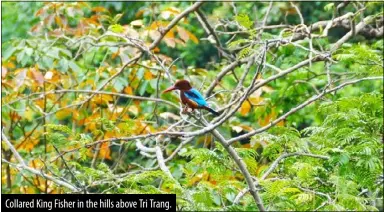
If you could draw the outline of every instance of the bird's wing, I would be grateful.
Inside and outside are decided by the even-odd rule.
[[[191,89],[190,90],[185,92],[185,96],[189,99],[195,102],[200,106],[207,106],[207,102],[205,101],[203,96],[201,95],[199,91],[193,88]]]

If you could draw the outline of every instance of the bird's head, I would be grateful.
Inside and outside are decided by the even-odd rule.
[[[180,80],[176,81],[174,85],[170,87],[163,91],[163,93],[169,92],[173,90],[187,91],[191,89],[192,89],[192,87],[190,83],[188,82],[190,81],[184,80]]]

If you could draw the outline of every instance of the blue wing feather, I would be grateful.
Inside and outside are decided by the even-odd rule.
[[[190,90],[185,92],[185,96],[189,99],[193,100],[195,102],[200,106],[207,106],[207,102],[205,101],[203,96],[201,95],[199,91],[193,88],[191,89]]]

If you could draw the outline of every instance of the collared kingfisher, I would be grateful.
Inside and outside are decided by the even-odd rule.
[[[180,98],[182,103],[186,106],[183,111],[183,113],[185,113],[187,108],[188,107],[192,109],[192,111],[195,109],[203,109],[207,110],[216,116],[219,116],[219,113],[214,110],[208,106],[208,105],[201,93],[196,89],[192,87],[189,81],[185,80],[178,80],[174,85],[170,87],[163,91],[163,93],[169,92],[173,90],[179,90],[180,92]]]

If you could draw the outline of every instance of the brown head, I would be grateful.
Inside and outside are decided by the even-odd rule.
[[[192,87],[190,83],[188,82],[190,81],[184,80],[178,80],[174,85],[170,87],[163,91],[163,93],[169,92],[173,90],[187,91],[191,89],[192,89]]]

